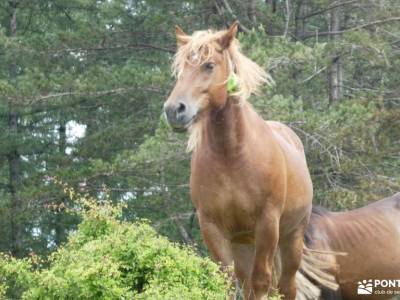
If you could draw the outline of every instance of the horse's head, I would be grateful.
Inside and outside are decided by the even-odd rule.
[[[175,86],[166,102],[164,104],[164,110],[168,121],[173,128],[177,130],[183,130],[187,129],[201,118],[201,116],[205,111],[218,110],[224,106],[227,99],[227,83],[229,75],[233,68],[230,63],[229,54],[227,50],[235,39],[237,31],[237,23],[235,22],[226,30],[217,32],[205,31],[196,32],[191,36],[186,35],[177,25],[176,30],[176,36],[178,48],[175,58],[173,69],[177,79]]]

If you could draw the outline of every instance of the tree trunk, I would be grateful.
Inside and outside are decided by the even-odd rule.
[[[276,5],[277,7],[276,2],[276,0],[266,0],[266,3],[271,6],[272,13],[275,13],[276,11]]]
[[[18,188],[20,184],[21,173],[20,160],[20,156],[18,152],[17,147],[14,141],[12,148],[7,157],[8,158],[9,172],[9,189],[11,201],[10,225],[11,227],[11,251],[12,255],[16,256],[20,256],[22,252],[22,203],[20,198],[18,194]],[[18,129],[18,114],[14,110],[10,104],[9,107],[9,115],[8,122],[9,130],[12,135],[15,140],[16,135],[17,137]]]
[[[22,256],[22,233],[23,229],[22,218],[22,202],[18,194],[18,189],[20,186],[21,175],[20,156],[18,150],[19,116],[18,110],[15,104],[12,100],[9,100],[8,107],[8,129],[12,138],[10,150],[7,156],[9,168],[9,186],[11,205],[10,204],[11,211],[10,216],[11,238],[10,236],[11,244],[11,253],[15,256]],[[10,37],[16,37],[17,33],[17,1],[9,1],[10,9]],[[9,67],[10,79],[16,78],[17,72],[16,57]]]
[[[296,37],[298,40],[302,38],[306,33],[307,25],[307,19],[303,17],[306,15],[307,7],[307,5],[306,0],[299,0],[296,8],[295,21],[295,33]]]
[[[285,0],[285,8],[284,12],[285,16],[285,27],[283,35],[286,38],[288,36],[289,30],[290,22],[292,11],[292,5],[290,0]]]
[[[57,206],[55,211],[54,222],[54,227],[55,233],[54,242],[59,247],[64,240],[65,230],[63,222],[63,215],[62,210],[63,210],[61,206],[66,199],[66,197],[62,197],[56,202]],[[59,136],[59,153],[60,157],[59,164],[61,168],[66,164],[64,159],[66,148],[66,122],[63,120],[61,120],[58,130]]]
[[[343,78],[342,69],[340,58],[340,54],[337,52],[335,52],[332,57],[331,62],[329,73],[329,103],[331,104],[337,102],[341,99],[342,95],[342,82]],[[336,32],[340,31],[340,7],[336,7],[330,11],[330,32]],[[330,34],[331,43],[333,44],[340,39],[340,35],[336,34]]]
[[[249,0],[248,10],[248,14],[249,18],[253,25],[254,27],[256,24],[256,0]]]

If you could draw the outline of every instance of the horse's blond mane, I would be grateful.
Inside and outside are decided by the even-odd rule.
[[[239,41],[235,37],[227,49],[223,50],[223,55],[228,61],[229,71],[236,74],[240,84],[239,90],[234,94],[245,100],[249,98],[251,94],[257,94],[261,85],[264,84],[272,85],[273,81],[269,74],[262,68],[254,62],[241,53]],[[204,31],[196,31],[190,36],[185,36],[186,42],[178,48],[172,67],[173,74],[179,78],[183,71],[186,64],[190,64],[196,66],[201,65],[210,59],[214,55],[215,51],[221,51],[222,49],[218,41],[227,31],[220,31],[216,32],[209,30]]]

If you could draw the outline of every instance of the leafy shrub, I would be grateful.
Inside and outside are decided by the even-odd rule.
[[[122,209],[105,202],[99,205],[93,200],[83,199],[82,203],[86,209],[81,211],[82,221],[75,233],[71,234],[66,245],[58,249],[49,259],[49,266],[38,271],[33,271],[33,264],[31,260],[18,260],[5,256],[1,258],[0,275],[0,295],[12,299],[153,299],[174,299],[178,296],[183,299],[224,299],[229,291],[227,276],[219,271],[219,267],[208,259],[197,256],[191,248],[179,246],[158,235],[152,227],[145,221],[129,223],[118,220]]]
[[[17,259],[13,258],[8,255],[4,254],[0,254],[0,299],[19,299],[24,291],[34,284],[35,278],[35,274],[32,268],[33,263],[32,260],[27,258],[23,259]]]

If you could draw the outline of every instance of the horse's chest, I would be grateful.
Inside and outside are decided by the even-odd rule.
[[[254,179],[244,176],[240,176],[235,172],[210,172],[208,176],[191,180],[191,187],[192,199],[200,214],[221,227],[227,232],[245,231],[254,227],[255,216],[259,210],[260,205],[263,201],[263,192],[259,185],[254,184]]]

